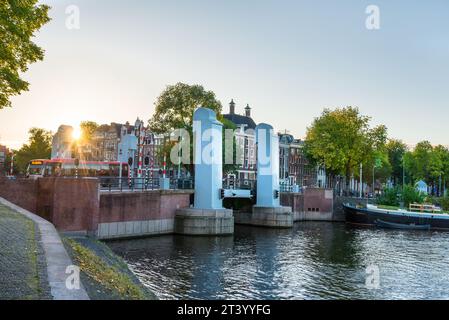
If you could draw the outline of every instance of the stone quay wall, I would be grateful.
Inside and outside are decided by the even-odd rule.
[[[294,222],[300,221],[345,221],[343,216],[343,220],[341,220],[341,216],[334,214],[334,198],[332,189],[313,188],[309,188],[300,193],[281,193],[281,206],[288,206],[292,207],[293,215]]]
[[[0,178],[0,196],[13,203],[53,223],[59,232],[77,234],[87,234],[103,239],[108,239],[174,233],[174,219],[176,210],[189,207],[190,203],[190,195],[194,192],[187,190],[162,190],[123,192],[101,192],[97,178],[46,178],[9,180],[5,178]]]
[[[176,210],[189,207],[190,203],[190,195],[194,192],[190,190],[151,190],[151,191],[120,193],[113,193],[105,192],[100,195],[100,210],[98,231],[97,236],[101,239],[109,239],[141,236],[163,234],[174,233],[174,223]]]
[[[36,211],[38,196],[38,184],[37,180],[26,179],[10,180],[4,177],[0,177],[0,196],[13,203],[29,211],[34,212]]]

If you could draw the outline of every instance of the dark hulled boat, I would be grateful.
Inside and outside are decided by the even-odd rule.
[[[388,222],[381,220],[376,220],[375,225],[380,228],[392,229],[396,229],[417,230],[429,230],[431,229],[430,225],[427,224],[423,225],[417,225],[413,223],[409,224],[398,223]]]
[[[420,229],[449,230],[449,215],[441,213],[428,213],[414,212],[403,210],[392,210],[382,209],[375,206],[369,205],[365,208],[344,204],[346,222],[351,224],[394,228],[403,229]]]

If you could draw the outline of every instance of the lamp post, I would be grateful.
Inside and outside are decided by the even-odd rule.
[[[403,173],[402,175],[403,177],[402,190],[404,190],[405,182],[405,168],[404,155],[402,158],[402,169]]]
[[[13,176],[14,170],[14,159],[15,155],[12,151],[11,156],[10,171],[10,176]]]
[[[179,139],[180,147],[178,150],[178,171],[177,175],[178,183],[179,183],[181,167],[181,160],[182,144],[182,136],[181,134]]]
[[[122,154],[122,150],[120,147],[119,152],[119,158],[118,156],[119,164],[119,189],[122,190],[122,163],[121,158]]]
[[[359,188],[360,198],[362,198],[363,192],[363,165],[364,164],[360,163],[360,184]]]

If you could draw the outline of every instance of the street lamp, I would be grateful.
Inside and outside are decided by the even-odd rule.
[[[362,178],[363,172],[363,163],[360,163],[360,184],[359,188],[360,198],[362,198],[363,192],[363,176]]]
[[[11,154],[10,172],[10,176],[13,176],[14,172],[14,159],[15,155],[13,151]]]
[[[404,154],[402,157],[402,169],[403,173],[402,175],[403,177],[402,190],[404,190],[405,182],[405,163]]]

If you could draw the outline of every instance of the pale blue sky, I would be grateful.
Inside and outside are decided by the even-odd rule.
[[[358,106],[363,113],[373,117],[373,124],[386,123],[391,137],[400,138],[410,144],[426,139],[435,144],[449,145],[447,124],[449,119],[449,3],[445,0],[422,1],[388,0],[294,1],[228,0],[224,1],[80,0],[48,0],[40,2],[52,5],[52,21],[37,34],[36,42],[46,50],[46,61],[33,64],[25,77],[31,84],[30,91],[13,100],[13,109],[0,111],[0,143],[17,147],[26,140],[28,128],[34,126],[56,130],[59,124],[77,125],[81,120],[93,120],[101,123],[134,121],[137,116],[146,120],[152,115],[156,98],[166,85],[181,82],[200,84],[215,92],[227,112],[231,97],[237,102],[237,112],[241,113],[248,102],[252,108],[254,121],[271,123],[277,130],[288,130],[299,138],[304,137],[306,128],[324,107]],[[365,29],[366,7],[372,3],[380,8],[381,30],[372,31]],[[71,4],[80,6],[81,30],[67,30],[65,8]]]

